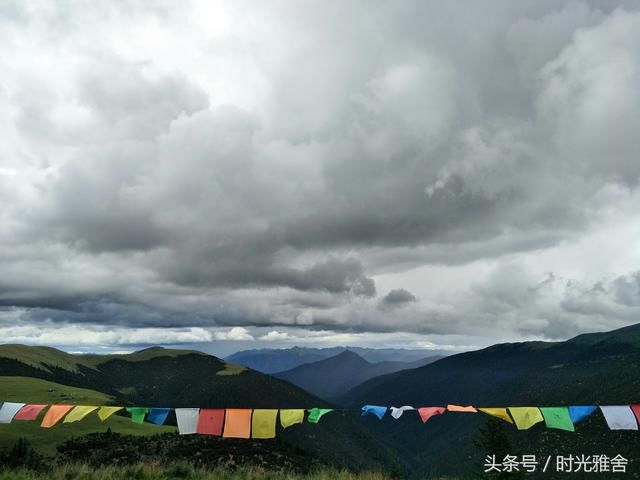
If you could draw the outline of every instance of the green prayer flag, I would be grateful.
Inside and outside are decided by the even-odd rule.
[[[540,407],[547,428],[552,428],[570,431],[573,432],[575,431],[574,425],[572,421],[567,407]]]
[[[125,410],[130,413],[131,417],[133,423],[142,424],[149,409],[142,407],[129,407]]]
[[[334,409],[313,408],[309,410],[309,414],[307,420],[308,422],[313,423],[318,423],[321,417],[327,413],[334,411],[332,410]]]

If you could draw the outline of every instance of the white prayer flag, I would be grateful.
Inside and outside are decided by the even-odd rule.
[[[415,408],[411,406],[393,407],[392,405],[391,410],[391,415],[394,419],[398,419],[402,416],[405,411],[411,410],[415,410]]]
[[[9,424],[20,409],[25,406],[25,403],[19,403],[5,402],[0,409],[0,424]]]
[[[179,433],[179,434],[183,435],[188,434],[193,434],[197,433],[197,428],[199,416],[199,408],[176,408],[175,411]]]
[[[638,430],[638,425],[632,410],[629,406],[601,406],[600,408],[605,418],[608,425],[611,430]]]

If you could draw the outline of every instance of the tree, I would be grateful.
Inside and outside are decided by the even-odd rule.
[[[480,429],[474,441],[474,445],[482,454],[481,464],[476,468],[475,477],[481,479],[501,480],[504,479],[517,479],[524,478],[524,471],[505,472],[501,471],[485,472],[485,461],[488,456],[493,456],[498,464],[508,455],[514,455],[511,444],[505,431],[504,422],[490,417]]]

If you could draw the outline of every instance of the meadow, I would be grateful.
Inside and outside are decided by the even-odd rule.
[[[173,479],[196,480],[350,480],[391,480],[391,478],[381,473],[375,472],[352,473],[345,470],[323,469],[316,470],[306,474],[289,473],[280,471],[270,471],[257,468],[252,468],[233,470],[218,468],[213,469],[195,468],[184,462],[168,466],[143,464],[120,467],[112,466],[94,469],[85,465],[64,465],[43,471],[36,471],[24,469],[10,470],[0,470],[0,480],[164,480]]]

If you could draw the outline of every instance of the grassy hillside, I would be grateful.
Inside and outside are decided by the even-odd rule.
[[[109,428],[114,432],[133,435],[148,435],[175,431],[174,427],[160,427],[149,424],[140,425],[132,424],[130,418],[122,416],[113,416],[105,422],[101,422],[95,414],[91,414],[83,421],[71,424],[60,424],[50,429],[44,429],[39,427],[42,417],[46,414],[43,410],[36,421],[15,422],[11,424],[0,424],[0,449],[6,449],[12,446],[21,437],[26,438],[38,450],[48,455],[54,455],[57,446],[72,438],[95,432],[103,432]],[[103,393],[87,389],[76,388],[34,378],[1,376],[0,381],[0,400],[5,401],[27,401],[31,403],[68,403],[90,405],[102,405],[112,403],[113,398]]]

